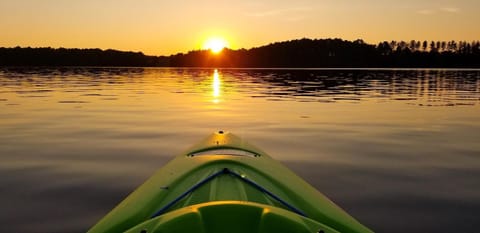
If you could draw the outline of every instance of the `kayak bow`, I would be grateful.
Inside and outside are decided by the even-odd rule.
[[[372,232],[287,168],[262,151],[229,132],[218,131],[175,158],[157,172],[88,231],[88,233],[115,233],[119,232],[136,233],[155,233],[194,232],[214,233],[233,232],[257,232],[265,233],[276,232],[371,233]]]

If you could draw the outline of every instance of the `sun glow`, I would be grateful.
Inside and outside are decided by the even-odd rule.
[[[213,37],[206,40],[203,47],[205,49],[210,50],[214,53],[218,53],[222,51],[228,44],[226,40],[222,38],[217,37]]]

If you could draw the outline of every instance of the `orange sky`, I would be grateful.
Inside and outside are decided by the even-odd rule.
[[[361,38],[370,43],[375,43],[385,40],[480,40],[480,13],[480,1],[474,0],[385,0],[381,1],[375,0],[265,0],[261,1],[251,0],[234,1],[208,0],[201,1],[191,0],[175,1],[163,0],[0,0],[0,47],[25,46],[40,47],[95,48],[140,51],[150,55],[167,55],[202,48],[204,42],[210,37],[223,37],[233,49],[254,47],[278,41],[302,38],[340,38],[350,40]]]

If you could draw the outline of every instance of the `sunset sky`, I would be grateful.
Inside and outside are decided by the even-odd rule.
[[[208,39],[214,37],[224,39],[231,49],[248,48],[264,45],[271,42],[303,38],[340,38],[349,40],[362,39],[369,43],[377,43],[384,40],[480,40],[480,0],[294,0],[239,0],[235,1],[221,0],[88,0],[0,0],[0,47],[24,46],[39,47],[96,48],[141,51],[149,55],[167,55],[202,48]]]

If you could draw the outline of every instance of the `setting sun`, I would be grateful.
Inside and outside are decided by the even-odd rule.
[[[214,38],[208,38],[204,44],[204,49],[210,50],[214,53],[218,53],[222,51],[227,45],[227,43],[225,39],[216,37]]]

